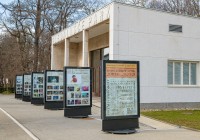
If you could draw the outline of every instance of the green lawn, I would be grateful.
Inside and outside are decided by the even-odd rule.
[[[153,118],[163,121],[180,126],[183,126],[191,128],[200,130],[200,110],[178,110],[176,111],[149,111],[141,112],[142,115]]]

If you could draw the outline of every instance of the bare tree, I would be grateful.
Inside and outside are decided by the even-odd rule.
[[[4,85],[5,87],[5,79],[8,79],[10,85],[13,85],[16,73],[17,74],[22,74],[23,72],[23,68],[20,59],[18,59],[16,58],[20,58],[20,51],[19,49],[16,45],[16,38],[13,37],[8,34],[1,34],[0,37],[0,72],[0,85]]]

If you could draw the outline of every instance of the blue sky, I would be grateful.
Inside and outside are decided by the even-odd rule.
[[[6,4],[14,0],[0,0],[1,3]]]

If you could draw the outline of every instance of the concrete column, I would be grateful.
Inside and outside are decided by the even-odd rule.
[[[69,66],[69,46],[70,44],[69,39],[66,38],[65,41],[64,55],[64,66]]]
[[[89,57],[88,44],[89,32],[87,30],[83,30],[83,43],[82,47],[83,45],[82,56],[82,66],[84,67],[88,67],[89,65],[88,60],[89,62]]]
[[[54,45],[52,43],[51,48],[51,70],[55,69],[54,68]]]

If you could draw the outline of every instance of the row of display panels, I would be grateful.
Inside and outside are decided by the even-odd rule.
[[[48,70],[43,73],[35,72],[31,74],[17,75],[16,78],[16,90],[15,94],[25,96],[30,96],[31,100],[32,99],[44,98],[44,102],[50,102],[63,101],[65,96],[65,103],[67,107],[80,106],[91,106],[92,86],[91,87],[92,81],[92,70],[89,68],[78,68],[74,67],[76,68],[66,68],[64,73],[60,70]],[[66,95],[63,94],[66,93]]]
[[[139,93],[140,89],[139,82],[139,61],[103,61],[102,66],[101,88],[102,94],[101,92],[102,98],[102,119],[110,119],[133,118],[138,118],[140,115],[140,102]],[[64,70],[64,80],[63,77],[63,73],[58,71],[46,71],[45,74],[46,79],[44,84],[44,74],[38,73],[32,73],[32,98],[43,98],[43,90],[45,85],[45,91],[46,95],[45,97],[45,101],[59,101],[63,100],[63,91],[65,94],[64,98],[66,107],[81,106],[91,106],[92,77],[91,68],[72,68],[66,67]],[[17,83],[22,83],[22,80]]]

